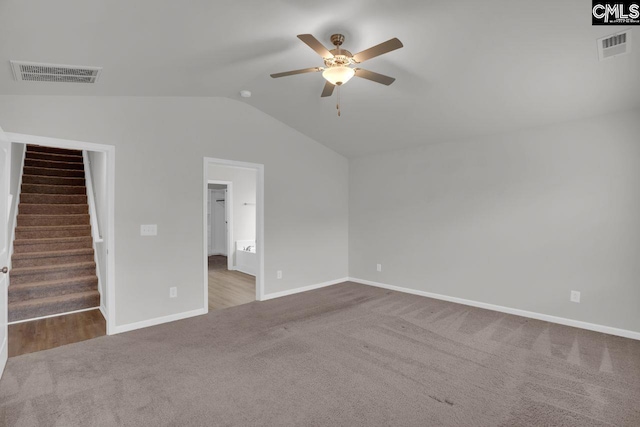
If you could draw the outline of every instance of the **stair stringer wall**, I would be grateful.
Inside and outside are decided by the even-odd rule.
[[[100,294],[100,309],[105,319],[108,319],[108,311],[106,308],[106,302],[105,287],[106,282],[103,278],[103,268],[101,255],[105,248],[104,241],[100,233],[99,220],[97,213],[97,209],[95,197],[94,179],[92,167],[89,154],[87,150],[82,150],[86,184],[87,202],[89,206],[89,211],[92,234],[93,239],[94,259],[96,266],[96,273],[98,280],[98,290]]]
[[[17,188],[10,190],[14,192],[11,204],[11,209],[9,217],[9,227],[10,233],[8,267],[10,270],[12,267],[12,257],[14,250],[15,230],[17,226],[17,222],[18,208],[20,201],[23,173],[26,155],[26,151],[27,145],[20,143],[12,143],[12,162],[14,157],[13,150],[19,145],[21,152],[20,164],[18,172],[18,179]],[[11,173],[12,177],[14,173],[12,169]],[[10,277],[8,283],[10,286]]]

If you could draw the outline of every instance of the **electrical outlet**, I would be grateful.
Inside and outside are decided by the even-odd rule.
[[[382,266],[379,262],[377,265],[377,271],[380,272],[382,271]]]
[[[155,224],[151,224],[149,225],[141,225],[140,228],[140,235],[143,236],[156,236],[157,234],[157,225]]]
[[[279,270],[277,272],[277,279],[282,279],[282,272],[283,271]]]
[[[176,298],[177,296],[177,287],[170,287],[170,298]]]
[[[580,303],[581,293],[578,291],[573,291],[572,289],[570,296],[570,301],[576,303]]]

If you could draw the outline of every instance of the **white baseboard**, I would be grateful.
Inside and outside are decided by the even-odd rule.
[[[356,278],[349,278],[348,280],[357,283],[426,297],[495,311],[554,323],[608,334],[638,340],[640,340],[640,332],[633,331],[601,325],[565,318],[533,312],[465,299],[438,294],[407,288]]]
[[[108,320],[107,311],[104,305],[102,303],[99,308],[102,314],[105,319],[107,324],[108,324]]]
[[[250,275],[255,277],[256,275],[255,271],[250,268],[246,268],[245,266],[239,265],[241,266],[237,266],[233,269],[235,270],[245,274]]]
[[[0,347],[0,378],[1,378],[5,368],[8,356],[8,340],[6,336],[4,340],[3,339],[2,347]]]
[[[113,334],[122,333],[166,323],[202,315],[207,313],[207,309],[203,308],[195,310],[189,311],[142,321],[121,325],[116,325],[112,333]]]
[[[263,295],[262,301],[278,298],[299,293],[330,286],[348,281],[349,279],[347,277],[338,279],[321,283],[293,289],[284,291],[267,294]]]

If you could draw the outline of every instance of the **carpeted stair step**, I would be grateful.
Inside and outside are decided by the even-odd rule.
[[[26,154],[25,158],[37,160],[56,161],[60,162],[77,163],[82,163],[83,159],[82,155],[72,155],[64,154],[48,153],[28,151]]]
[[[24,283],[30,283],[42,281],[61,280],[96,274],[96,266],[94,261],[71,264],[61,264],[49,266],[14,268],[10,271],[11,277],[11,286]]]
[[[94,253],[93,248],[82,248],[80,249],[73,249],[56,251],[34,252],[14,253],[12,256],[12,268],[18,268],[37,267],[58,265],[63,264],[74,264],[94,261]]]
[[[49,238],[27,239],[14,240],[14,253],[26,253],[52,251],[89,248],[93,247],[92,242],[92,237],[90,236],[67,237],[63,238]]]
[[[66,215],[36,215],[18,214],[17,219],[17,226],[43,226],[66,225],[77,225],[90,224],[90,219],[88,214]]]
[[[30,204],[87,204],[87,198],[86,194],[40,194],[29,193],[20,195],[20,202]]]
[[[67,162],[62,162],[46,160],[41,160],[25,158],[24,163],[25,166],[32,167],[48,168],[68,170],[80,170],[84,171],[84,167],[83,163]]]
[[[42,215],[46,214],[51,215],[86,214],[88,213],[88,204],[32,204],[20,203],[18,212],[21,214],[31,214]]]
[[[34,299],[24,301],[9,303],[9,322],[35,318],[50,315],[97,307],[100,305],[100,297],[99,293],[96,289],[95,291],[90,291],[70,294],[53,297]]]
[[[86,187],[84,186],[53,185],[35,184],[24,184],[23,182],[21,189],[22,194],[30,193],[45,194],[86,194]]]
[[[16,240],[29,239],[65,238],[70,237],[91,236],[91,225],[74,225],[72,226],[49,226],[19,227],[15,228],[15,236]]]
[[[80,150],[67,149],[54,147],[50,147],[35,145],[27,145],[27,152],[33,152],[50,153],[68,155],[82,155],[82,151]]]
[[[34,184],[57,185],[82,186],[85,186],[85,179],[76,177],[61,177],[41,175],[23,175],[22,182],[24,184]]]
[[[97,290],[98,282],[97,275],[92,275],[82,276],[70,279],[45,281],[40,282],[17,284],[12,284],[9,288],[8,293],[9,303],[12,303],[39,298],[45,298],[77,293]]]
[[[89,212],[87,201],[82,151],[28,145],[25,160],[12,259],[11,284],[9,291],[9,321],[25,320],[43,316],[96,307],[100,304]]]
[[[47,167],[39,167],[27,166],[26,163],[23,170],[23,174],[34,175],[54,176],[73,177],[84,177],[85,175],[84,170],[70,169],[63,169]]]

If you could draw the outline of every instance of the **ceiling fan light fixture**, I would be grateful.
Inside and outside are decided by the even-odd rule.
[[[330,83],[334,85],[339,86],[344,84],[350,80],[355,74],[355,70],[349,67],[345,66],[333,66],[335,67],[328,68],[323,71],[322,76]]]

